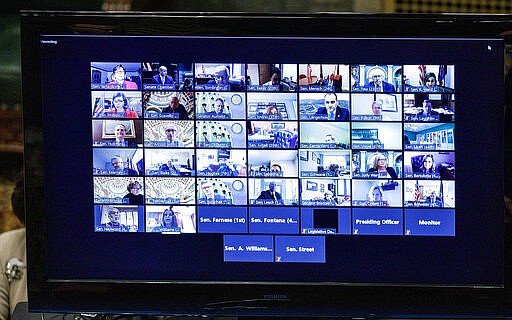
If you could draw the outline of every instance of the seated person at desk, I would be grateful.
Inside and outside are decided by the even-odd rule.
[[[428,154],[430,155],[425,155],[422,160],[420,168],[419,167],[420,172],[425,173],[435,173],[436,171],[436,165],[433,156],[433,155]]]
[[[337,203],[336,199],[333,198],[333,193],[329,190],[327,190],[324,194],[324,196],[323,201],[331,205],[337,205]]]
[[[369,91],[376,92],[395,92],[395,86],[383,80],[384,78],[385,80],[385,74],[383,70],[378,68],[375,68],[368,73],[368,83],[363,87],[365,88],[369,88]]]
[[[431,72],[430,72],[426,74],[424,82],[424,86],[425,91],[436,91],[437,84],[436,84],[437,82],[435,74]]]
[[[316,115],[323,115],[321,114],[327,115],[327,120],[348,121],[350,117],[349,111],[345,108],[341,108],[338,104],[337,95],[334,93],[327,93],[324,97],[324,106],[326,107],[321,107],[317,110]]]
[[[102,224],[102,226],[118,228],[120,232],[121,231],[129,231],[128,227],[120,223],[120,213],[118,208],[114,207],[113,207],[108,210],[108,214],[109,222]]]
[[[436,196],[436,192],[434,191],[432,191],[430,195],[426,198],[426,202],[430,204],[430,206],[438,207],[442,207],[443,205],[442,201]]]
[[[126,132],[126,128],[123,124],[119,124],[115,126],[115,138],[116,138],[115,142],[111,143],[111,145],[122,146],[136,146],[136,144],[125,140]]]
[[[112,77],[112,81],[106,84],[104,88],[111,89],[119,89],[134,90],[138,90],[138,87],[136,83],[125,79],[126,75],[126,71],[124,66],[122,65],[116,65],[113,69]]]
[[[238,91],[243,90],[243,83],[241,80],[231,79],[233,83],[240,81],[237,87],[237,85],[230,83],[230,78],[231,76],[228,67],[220,65],[215,68],[214,75],[214,80],[210,80],[207,84],[217,84],[216,90],[221,91]]]
[[[429,73],[428,72],[424,78],[423,92],[424,91],[429,92],[453,92],[453,89],[448,88],[440,86],[437,85],[437,81],[436,76],[434,73],[430,72]]]
[[[161,217],[161,221],[159,225],[153,228],[152,232],[164,232],[169,231],[174,232],[191,233],[195,232],[195,222],[192,214],[186,210],[183,210],[182,207],[176,206],[164,210]]]
[[[274,182],[270,182],[269,185],[269,189],[261,192],[257,199],[261,200],[265,200],[269,199],[270,200],[274,200],[279,203],[282,204],[283,204],[283,202],[281,194],[279,192],[275,191],[275,184]]]
[[[111,158],[111,163],[115,171],[116,171],[123,174],[124,175],[137,175],[137,172],[129,167],[124,165],[124,162],[120,156],[115,156]]]
[[[160,165],[159,170],[162,174],[166,174],[176,176],[182,175],[179,169],[175,167],[172,163],[172,161],[168,161],[168,163],[163,163],[165,164]]]
[[[178,223],[177,216],[174,211],[170,207],[169,209],[165,209],[163,213],[162,212],[162,216],[160,224],[156,229],[173,229],[178,227]]]
[[[212,111],[206,112],[205,114],[217,119],[220,118],[229,119],[231,115],[224,113],[225,103],[224,99],[220,97],[217,97],[214,102],[214,110]]]
[[[368,193],[368,199],[369,199],[366,203],[367,206],[389,206],[389,205],[388,201],[383,199],[383,190],[381,186],[376,185],[372,185],[369,190]]]
[[[385,155],[380,153],[376,153],[373,159],[373,162],[372,167],[367,171],[372,172],[376,172],[380,174],[384,174],[391,178],[392,179],[398,179],[397,174],[393,167],[388,167],[387,164],[387,159]]]
[[[229,160],[223,160],[219,161],[219,166],[216,172],[221,176],[238,176],[238,172],[233,161]]]
[[[128,100],[124,93],[118,92],[113,95],[112,102],[112,107],[106,113],[100,114],[95,114],[95,117],[120,118],[138,118],[137,113],[131,109],[129,105]]]
[[[380,101],[374,101],[372,104],[372,114],[376,116],[382,116],[382,120],[390,120],[390,119],[387,115],[383,115],[382,110],[382,102]]]
[[[165,133],[166,137],[165,141],[167,147],[184,147],[184,143],[175,138],[177,130],[175,126],[173,125],[167,125],[165,128]]]
[[[430,121],[451,122],[454,120],[454,113],[447,107],[438,107],[434,109],[431,100],[424,100],[422,104],[422,108],[414,115],[409,116],[410,120],[423,121]]]
[[[128,199],[128,204],[143,204],[144,199],[143,195],[139,193],[142,188],[141,184],[137,181],[133,181],[128,184],[127,189],[129,193],[127,194],[122,198],[127,199]]]
[[[286,83],[282,81],[282,76],[281,71],[279,68],[273,67],[271,70],[271,79],[270,81],[263,84],[265,86],[271,85],[278,86],[280,92],[281,91],[290,91],[290,86]]]
[[[336,138],[331,134],[326,134],[325,137],[325,142],[331,144],[332,142],[332,144],[336,143]]]
[[[225,200],[227,198],[226,197],[217,193],[216,194],[212,184],[212,183],[207,180],[202,180],[204,181],[201,181],[200,187],[203,193],[203,197],[199,198],[198,201],[200,203],[211,203],[215,201],[221,200]]]
[[[193,82],[188,78],[186,78],[179,88],[179,90],[183,91],[186,90],[193,90]]]
[[[427,118],[436,115],[438,115],[438,113],[432,109],[432,104],[430,100],[424,100],[422,104],[422,110],[421,110],[416,114],[416,118]]]
[[[178,115],[177,119],[184,120],[188,120],[189,118],[188,113],[185,107],[180,103],[179,104],[179,99],[177,96],[173,96],[171,99],[168,107],[162,109],[162,113],[165,114],[176,114]]]
[[[281,166],[278,164],[274,164],[270,167],[270,171],[273,172],[281,172],[282,170]]]
[[[168,70],[166,66],[160,66],[158,70],[159,72],[160,73],[152,77],[152,82],[155,84],[170,85],[174,86],[176,84],[175,83],[172,77],[168,75]]]
[[[265,114],[271,119],[275,119],[280,120],[282,119],[282,115],[281,113],[275,104],[274,104],[267,106],[267,108],[265,110]]]
[[[372,111],[373,115],[382,115],[382,103],[378,101],[374,101],[372,104]]]

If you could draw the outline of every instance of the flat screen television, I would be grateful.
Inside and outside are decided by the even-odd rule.
[[[32,311],[195,315],[214,316],[322,316],[365,317],[504,316],[510,313],[505,267],[503,188],[504,37],[500,34],[510,26],[506,16],[315,14],[161,13],[25,12],[21,16],[29,291],[29,306]]]

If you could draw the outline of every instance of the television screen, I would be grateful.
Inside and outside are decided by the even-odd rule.
[[[312,35],[299,28],[275,37],[247,32],[205,32],[200,28],[187,34],[171,27],[168,33],[149,28],[138,34],[134,29],[110,33],[74,25],[76,32],[68,32],[68,25],[57,31],[58,21],[40,32],[33,28],[44,20],[28,13],[24,17],[24,46],[38,50],[24,50],[24,89],[38,88],[24,93],[29,254],[29,293],[31,310],[254,315],[262,314],[293,315],[308,307],[312,315],[363,315],[363,292],[369,292],[369,311],[374,307],[376,292],[399,292],[399,302],[413,292],[429,297],[455,289],[465,293],[477,289],[500,291],[504,284],[503,207],[503,40],[499,38],[441,37],[361,37]],[[125,289],[115,301],[102,300],[108,291]],[[69,296],[65,300],[44,294],[59,288]],[[90,26],[107,21],[107,15],[90,16]],[[44,175],[42,195],[30,195],[38,190],[35,182]],[[335,298],[327,302],[305,297],[315,294],[325,298],[332,293]],[[87,18],[69,16],[61,22],[87,22]],[[160,17],[147,15],[142,20],[158,23]],[[194,22],[185,16],[179,21]]]

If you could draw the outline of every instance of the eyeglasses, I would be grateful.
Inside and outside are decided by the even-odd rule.
[[[177,130],[173,129],[165,129],[165,132],[174,132]]]
[[[388,159],[384,158],[379,158],[378,161],[385,161]]]
[[[214,75],[215,79],[225,79],[226,77],[226,75],[215,75],[215,77]]]
[[[326,104],[335,104],[336,102],[336,100],[329,100],[331,101],[326,100],[325,103]]]
[[[381,78],[384,76],[380,75],[373,75],[372,78]]]

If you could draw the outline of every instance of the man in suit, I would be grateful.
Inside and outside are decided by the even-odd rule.
[[[275,182],[270,182],[269,186],[269,190],[262,191],[260,195],[259,195],[257,199],[262,200],[273,200],[277,203],[283,204],[282,196],[279,192],[275,191]]]
[[[214,102],[214,110],[212,111],[206,112],[205,115],[207,115],[214,119],[229,119],[230,115],[226,113],[224,113],[225,103],[224,99],[220,97],[217,97]]]
[[[388,92],[386,93],[394,92],[396,91],[394,85],[391,84],[385,81],[384,82],[385,76],[384,70],[377,68],[370,70],[369,74],[368,72],[368,77],[369,81],[364,87],[369,89],[369,91],[376,92]]]
[[[223,200],[226,200],[226,196],[216,193],[212,184],[209,180],[204,180],[200,182],[200,187],[202,191],[203,195],[204,196],[198,199],[198,204],[225,204]]]
[[[430,204],[430,206],[435,207],[443,207],[443,204],[439,197],[436,196],[436,192],[434,191],[432,191],[430,195],[426,198],[426,202]]]
[[[168,75],[168,71],[167,67],[163,66],[162,66],[157,70],[159,70],[159,74],[154,76],[153,77],[152,79],[153,83],[157,84],[166,85],[170,85],[174,86],[176,84],[175,83],[172,77]]]
[[[123,159],[119,156],[113,156],[111,159],[111,163],[115,171],[123,175],[139,175],[136,171],[132,169],[128,166],[124,165],[124,163]]]
[[[317,110],[316,115],[327,115],[327,120],[342,121],[349,121],[350,115],[349,110],[342,108],[338,105],[337,95],[334,93],[326,93],[324,97],[324,107],[321,107]]]
[[[176,136],[177,134],[177,129],[175,125],[174,124],[170,124],[165,127],[165,132],[166,138],[165,140],[166,144],[164,144],[168,147],[183,147],[185,146],[183,142],[179,141]]]
[[[177,96],[173,96],[171,99],[168,107],[162,109],[162,114],[175,114],[174,120],[175,119],[183,120],[187,120],[189,119],[188,114],[188,112],[184,106],[180,103],[179,104],[179,99]]]

